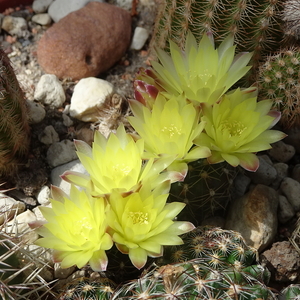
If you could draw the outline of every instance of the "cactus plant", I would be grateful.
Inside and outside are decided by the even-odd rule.
[[[119,289],[113,294],[112,299],[132,299],[161,299],[159,300],[168,299],[194,300],[199,299],[204,300],[212,299],[225,300],[234,299],[253,300],[259,298],[265,300],[276,299],[273,294],[260,279],[260,275],[262,267],[252,266],[252,271],[246,270],[236,270],[228,264],[228,268],[223,270],[216,270],[212,268],[202,259],[196,259],[187,262],[156,267],[137,280],[130,282]]]
[[[0,176],[7,176],[13,173],[16,169],[22,158],[27,154],[29,146],[29,128],[26,109],[26,105],[23,94],[9,60],[3,49],[0,49],[0,141]]]
[[[50,290],[49,284],[45,280],[40,274],[43,269],[47,267],[48,262],[43,259],[42,253],[38,256],[29,249],[29,245],[27,245],[22,237],[29,232],[25,231],[27,230],[18,232],[17,230],[13,230],[17,225],[14,217],[11,223],[6,217],[5,211],[0,216],[4,221],[0,226],[0,298],[4,300],[39,299],[49,299],[53,294]],[[11,232],[17,232],[14,234]]]
[[[77,278],[66,285],[61,293],[56,300],[73,300],[82,299],[105,300],[109,300],[117,285],[112,281],[106,278],[99,278],[95,279],[87,278]]]
[[[171,185],[169,200],[172,201],[181,201],[187,204],[183,211],[179,214],[178,218],[184,220],[191,220],[195,225],[199,225],[206,219],[214,215],[220,215],[224,214],[226,207],[229,202],[234,180],[238,170],[225,162],[217,164],[208,164],[206,160],[201,159],[188,164],[188,172],[183,182],[176,182]]]
[[[255,80],[255,71],[262,57],[272,51],[276,51],[279,47],[279,42],[282,38],[282,31],[280,27],[280,14],[282,10],[283,1],[277,0],[272,1],[268,0],[258,1],[253,0],[249,1],[241,0],[212,1],[194,0],[165,0],[160,6],[154,31],[153,39],[151,43],[152,48],[169,49],[169,40],[174,41],[179,47],[183,47],[187,36],[188,30],[192,31],[198,41],[204,32],[208,31],[212,32],[217,43],[219,43],[230,33],[234,34],[235,43],[239,52],[244,51],[254,52],[251,63],[253,72],[249,78],[250,83]]]
[[[300,54],[298,49],[294,48],[289,48],[280,51],[280,53],[275,55],[269,56],[264,63],[260,65],[258,81],[259,91],[259,99],[269,98],[273,100],[273,108],[281,112],[281,117],[280,121],[284,128],[289,128],[295,126],[300,125],[300,100],[299,75]]]
[[[285,288],[281,291],[279,296],[279,300],[299,300],[300,298],[300,285],[298,284],[290,284],[289,286]]]

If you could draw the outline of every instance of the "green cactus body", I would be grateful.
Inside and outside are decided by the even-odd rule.
[[[300,284],[292,284],[282,290],[280,293],[279,298],[279,300],[299,300],[300,298]]]
[[[235,299],[252,300],[260,298],[266,300],[275,298],[271,291],[262,282],[243,270],[237,271],[233,268],[229,266],[226,270],[216,270],[212,268],[202,259],[197,259],[186,262],[162,266],[163,267],[157,267],[147,273],[140,278],[127,284],[122,287],[113,295],[112,299],[144,299],[162,299],[200,300],[213,299],[224,300]]]
[[[227,0],[223,1],[211,0],[207,1],[199,0],[166,0],[160,7],[151,44],[152,48],[158,48],[168,50],[169,46],[168,44],[169,38],[183,48],[188,30],[192,31],[199,43],[199,41],[204,32],[209,31],[213,33],[216,42],[219,43],[231,32],[234,36],[238,52],[248,51],[253,53],[252,62],[251,62],[253,73],[250,72],[248,80],[252,83],[256,77],[254,73],[262,56],[279,49],[279,42],[282,38],[282,32],[280,28],[280,14],[282,10],[283,1],[275,0],[265,0],[261,1],[249,0]]]
[[[251,266],[257,261],[257,251],[253,248],[248,246],[242,236],[238,232],[222,229],[218,227],[206,226],[199,226],[192,231],[181,236],[185,244],[170,247],[166,247],[164,257],[164,264],[182,262],[198,258],[202,259],[209,265],[215,269],[222,270],[227,268],[228,264],[232,265],[238,270]]]
[[[71,300],[84,299],[89,300],[87,299],[100,300],[107,300],[111,299],[111,295],[113,294],[115,287],[116,289],[116,284],[112,281],[106,278],[91,279],[87,278],[78,278],[71,282],[66,285],[63,292],[59,295],[58,300]]]
[[[173,183],[171,187],[169,199],[171,202],[176,201],[180,201],[186,203],[186,206],[183,211],[179,214],[178,218],[181,220],[188,220],[196,225],[200,225],[205,219],[218,214],[223,214],[227,205],[230,200],[230,196],[232,188],[233,181],[236,175],[237,169],[232,167],[225,162],[217,164],[208,164],[206,160],[197,160],[197,161],[189,163],[189,168],[185,181]]]
[[[300,81],[299,73],[300,55],[299,50],[292,48],[291,49],[281,50],[279,54],[268,57],[265,63],[260,66],[258,83],[259,87],[259,99],[273,99],[273,108],[281,112],[281,116],[280,123],[286,128],[300,125],[300,96],[299,79]]]
[[[6,176],[13,173],[22,158],[27,154],[29,146],[29,130],[28,119],[26,111],[26,105],[23,93],[19,85],[11,65],[9,59],[2,49],[0,49],[0,54],[1,58],[0,63],[0,176]]]

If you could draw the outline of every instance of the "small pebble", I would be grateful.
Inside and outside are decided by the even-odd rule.
[[[145,44],[149,36],[149,34],[147,30],[141,27],[136,27],[134,33],[132,40],[132,42],[130,48],[134,50],[141,50]]]

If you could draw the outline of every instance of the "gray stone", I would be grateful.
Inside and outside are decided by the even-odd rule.
[[[287,144],[282,141],[275,142],[277,143],[272,144],[272,148],[268,151],[269,155],[274,159],[279,162],[287,162],[295,155],[296,151],[294,146]]]
[[[273,189],[264,185],[258,184],[248,193],[242,197],[233,201],[230,206],[227,212],[225,227],[227,229],[233,230],[241,233],[247,244],[254,247],[259,251],[261,251],[270,245],[277,232],[277,226],[278,222],[277,217],[277,211],[279,200],[277,192]]]
[[[300,209],[300,183],[297,181],[289,177],[285,177],[287,178],[284,178],[280,186],[280,188],[281,190],[288,200],[293,207],[296,212],[298,212]]]
[[[55,167],[64,164],[73,160],[77,159],[77,157],[74,143],[72,141],[68,140],[62,140],[61,142],[57,142],[52,144],[49,148],[47,152],[47,159],[48,163],[51,167]]]
[[[263,156],[258,156],[259,160],[259,167],[256,172],[248,172],[246,173],[252,181],[253,183],[258,184],[269,185],[275,180],[277,176],[277,172],[275,168],[273,167],[272,163],[267,155],[261,155]]]
[[[27,100],[26,103],[27,103],[29,120],[31,124],[36,124],[40,122],[44,119],[46,115],[46,111],[45,110],[41,104],[33,101]]]
[[[277,173],[277,176],[275,180],[271,183],[271,187],[272,187],[277,190],[278,189],[279,189],[281,183],[284,178],[288,176],[288,172],[289,166],[285,163],[276,163],[272,166],[276,169]]]
[[[293,207],[284,195],[279,195],[279,202],[278,215],[278,219],[280,223],[284,224],[295,216],[295,211]]]
[[[296,164],[293,169],[292,172],[292,178],[300,183],[300,164]]]
[[[40,142],[44,143],[42,144],[50,145],[56,142],[59,142],[59,137],[58,133],[57,133],[52,125],[48,125],[50,126],[46,126],[42,133],[39,137]]]

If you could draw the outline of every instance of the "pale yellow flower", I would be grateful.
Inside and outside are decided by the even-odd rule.
[[[52,208],[48,207],[40,207],[41,212],[47,221],[43,226],[37,229],[38,234],[44,236],[35,242],[37,245],[48,248],[53,249],[54,262],[60,262],[62,268],[67,268],[76,265],[79,269],[89,263],[91,267],[94,271],[105,271],[108,261],[105,251],[111,248],[113,244],[111,237],[106,231],[107,229],[106,217],[105,213],[109,207],[104,198],[93,198],[83,191],[80,191],[72,185],[69,197],[63,191],[56,187],[52,187],[52,197],[51,202]]]
[[[174,161],[167,169],[178,172],[182,178],[178,175],[177,180],[183,180],[187,171],[187,163],[201,158],[205,158],[209,156],[210,152],[209,148],[201,146],[194,146],[193,140],[201,133],[206,123],[199,120],[199,110],[194,107],[192,103],[188,104],[182,95],[174,96],[167,100],[163,95],[159,93],[151,109],[134,100],[130,102],[134,117],[128,117],[129,121],[145,144],[145,153],[144,157],[148,158],[169,157],[175,157]]]
[[[123,125],[120,125],[115,134],[111,133],[107,140],[100,132],[96,131],[92,147],[82,141],[75,141],[75,145],[77,150],[77,154],[81,162],[89,174],[87,175],[78,172],[70,171],[65,172],[61,177],[65,180],[76,185],[86,188],[93,196],[98,196],[104,194],[109,194],[112,190],[117,189],[121,192],[126,192],[134,190],[145,180],[151,179],[154,186],[167,178],[167,174],[159,174],[175,159],[169,157],[158,160],[150,159],[144,163],[143,159],[144,147],[144,140],[135,141],[132,136],[126,133]]]
[[[256,88],[249,88],[245,90],[238,89],[223,96],[219,102],[212,105],[205,103],[202,105],[203,111],[203,118],[206,122],[205,131],[200,134],[195,140],[195,144],[210,147],[212,155],[207,159],[211,163],[216,163],[226,161],[232,166],[236,166],[240,165],[247,170],[252,171],[256,171],[259,165],[259,160],[254,153],[272,148],[270,144],[283,139],[286,135],[282,132],[274,130],[268,130],[280,119],[280,112],[270,111],[272,104],[272,100],[264,100],[257,103]]]
[[[110,233],[118,249],[123,253],[128,254],[131,261],[135,267],[139,269],[143,267],[147,260],[147,256],[158,257],[163,254],[163,245],[178,245],[183,243],[182,239],[178,236],[193,229],[194,225],[188,222],[178,221],[172,221],[184,207],[185,203],[174,202],[170,203],[166,203],[169,187],[167,183],[163,183],[152,191],[145,185],[138,191],[123,197],[118,192],[113,192],[109,197],[110,209],[107,215],[107,221],[110,228]]]

